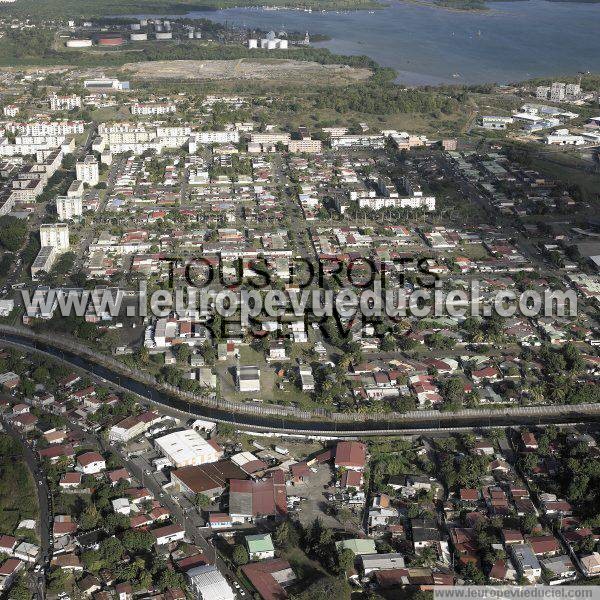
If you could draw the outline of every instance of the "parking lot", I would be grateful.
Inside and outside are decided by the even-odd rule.
[[[327,527],[339,528],[340,524],[335,518],[326,513],[326,508],[329,502],[324,494],[328,492],[333,493],[335,488],[329,486],[333,481],[333,473],[331,469],[328,465],[320,465],[316,467],[316,473],[311,473],[310,477],[304,482],[291,486],[287,486],[288,496],[298,496],[305,499],[301,501],[297,513],[298,518],[303,525],[311,524],[318,517]]]

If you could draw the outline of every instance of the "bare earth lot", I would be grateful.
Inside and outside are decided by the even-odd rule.
[[[223,80],[240,79],[263,81],[277,81],[293,83],[322,83],[342,85],[367,79],[371,74],[370,69],[349,67],[345,65],[323,65],[313,62],[280,59],[264,60],[241,59],[237,60],[208,60],[204,61],[190,60],[126,63],[121,69],[132,76],[145,79]]]

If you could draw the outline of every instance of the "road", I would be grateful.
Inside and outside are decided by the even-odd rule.
[[[40,542],[41,553],[39,563],[43,565],[49,565],[50,557],[50,530],[52,525],[51,493],[48,486],[46,477],[44,473],[41,469],[36,456],[32,449],[26,444],[20,434],[3,415],[2,420],[2,424],[7,434],[17,441],[23,449],[23,455],[28,468],[32,475],[37,490],[39,510],[39,520]],[[45,599],[45,579],[43,571],[36,576],[36,583],[38,596],[40,600]]]
[[[199,417],[234,424],[238,429],[256,432],[274,432],[334,438],[378,435],[413,435],[434,431],[452,431],[521,425],[570,424],[597,421],[600,416],[600,404],[515,407],[499,409],[469,409],[456,412],[419,411],[402,415],[373,414],[367,421],[350,414],[347,420],[331,420],[321,415],[318,420],[301,420],[289,415],[267,415],[259,408],[249,412],[234,412],[223,408],[191,403],[173,394],[167,393],[153,386],[139,381],[99,362],[45,342],[36,342],[22,334],[4,333],[0,329],[0,342],[27,350],[43,353],[68,364],[73,368],[86,371],[89,376],[107,381],[119,389],[135,393],[142,402],[154,405],[183,419]]]

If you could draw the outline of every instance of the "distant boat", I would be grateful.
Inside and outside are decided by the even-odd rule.
[[[477,35],[479,37],[482,35],[481,30],[478,30]]]
[[[460,78],[461,76],[461,74],[459,73],[456,73],[452,74],[452,77],[455,78]]]

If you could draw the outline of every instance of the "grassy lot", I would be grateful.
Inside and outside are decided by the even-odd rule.
[[[38,519],[38,513],[37,496],[33,479],[24,461],[20,446],[8,436],[0,434],[0,533],[12,535],[20,521],[24,519]]]
[[[600,190],[600,172],[592,172],[589,163],[585,163],[580,159],[572,154],[564,153],[546,153],[544,157],[536,156],[533,157],[531,166],[543,174],[565,182],[570,185],[579,185],[584,193],[598,202],[598,197]]]

